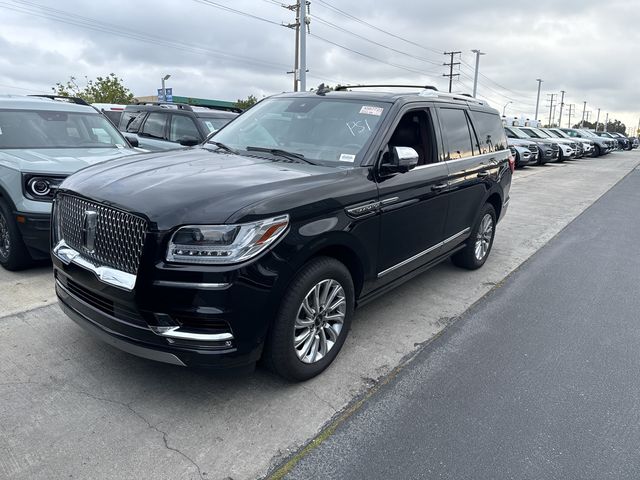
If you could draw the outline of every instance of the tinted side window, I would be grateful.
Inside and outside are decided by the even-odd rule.
[[[177,142],[183,137],[191,137],[200,139],[201,137],[193,120],[185,115],[173,115],[172,117],[169,138],[170,141]]]
[[[470,129],[465,111],[458,109],[440,108],[439,113],[440,121],[448,142],[448,152],[447,160],[453,160],[472,156],[473,154]]]
[[[126,132],[133,133],[137,133],[140,126],[145,116],[143,112],[137,112],[125,111],[122,116],[120,120],[119,126],[119,130]]]
[[[155,138],[164,139],[165,137],[165,125],[169,115],[162,113],[150,113],[145,122],[140,133],[146,136]]]
[[[507,148],[507,142],[504,128],[500,119],[497,115],[485,112],[470,111],[471,117],[479,143],[479,153],[484,154],[505,149]]]

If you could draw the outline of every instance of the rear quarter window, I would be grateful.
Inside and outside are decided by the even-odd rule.
[[[507,139],[505,131],[500,118],[497,114],[487,113],[489,112],[469,111],[475,129],[478,141],[478,147],[480,154],[484,154],[496,151],[507,149]]]

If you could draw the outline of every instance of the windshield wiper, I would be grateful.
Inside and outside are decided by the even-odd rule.
[[[230,153],[237,154],[238,154],[238,152],[232,148],[228,146],[223,143],[214,141],[208,141],[207,143],[215,145],[219,149],[223,150]]]
[[[304,155],[299,153],[286,151],[281,149],[265,147],[247,146],[246,149],[248,151],[253,151],[270,153],[275,156],[278,156],[294,160],[299,160],[312,165],[318,165],[310,160],[304,158]]]

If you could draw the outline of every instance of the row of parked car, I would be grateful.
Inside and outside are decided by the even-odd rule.
[[[630,150],[634,148],[638,148],[639,142],[637,138],[629,138],[617,132],[598,132],[586,129],[564,128],[549,128],[526,126],[505,126],[509,147],[516,160],[516,166],[520,168],[530,165],[541,165],[551,162],[559,162],[586,157],[597,157],[608,153],[614,150]]]

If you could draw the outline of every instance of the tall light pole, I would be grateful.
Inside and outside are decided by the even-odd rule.
[[[604,125],[604,130],[602,131],[607,132],[608,120],[608,113],[607,111]]]
[[[162,101],[166,101],[166,96],[165,81],[169,79],[171,76],[172,75],[168,74],[161,78],[161,82],[162,88],[161,87],[162,93]]]
[[[509,104],[513,103],[512,101],[508,101],[503,107],[503,111],[502,113],[503,117],[505,116],[506,112],[506,108]]]
[[[538,78],[536,80],[538,83],[537,97],[536,104],[534,120],[538,121],[539,102],[540,98],[541,84],[543,81],[543,80]]]
[[[600,116],[600,112],[601,110],[599,107],[597,111],[597,116],[595,124],[595,131],[598,131],[598,125]]]
[[[479,68],[479,63],[480,55],[484,55],[487,53],[482,52],[478,49],[474,49],[470,51],[476,54],[475,72],[474,76],[473,95],[474,99],[476,97],[477,89],[478,78]]]
[[[583,103],[583,111],[582,115],[581,124],[580,123],[581,128],[584,128],[584,123],[586,110],[586,106],[587,102],[585,100]]]

